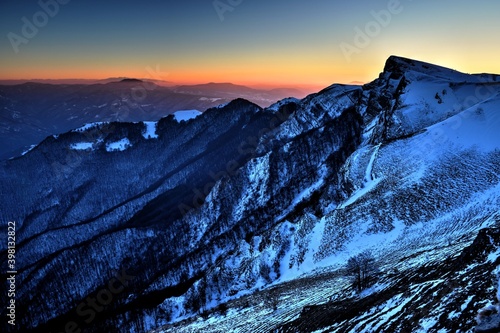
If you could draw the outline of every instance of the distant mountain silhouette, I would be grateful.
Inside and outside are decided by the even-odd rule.
[[[0,150],[0,160],[18,155],[48,136],[61,133],[88,123],[107,121],[132,121],[130,122],[157,120],[178,110],[195,110],[204,111],[208,108],[227,103],[235,98],[242,97],[261,106],[267,106],[285,97],[301,97],[302,92],[292,89],[259,90],[229,83],[213,83],[189,86],[167,87],[157,84],[153,80],[132,78],[111,78],[92,84],[50,84],[42,82],[27,82],[16,85],[0,85],[0,110],[3,110],[0,120],[0,139],[2,143]]]
[[[125,82],[136,83],[140,83],[144,82],[143,80],[131,78],[126,78],[124,79],[123,79],[119,82]]]
[[[268,106],[277,101],[287,97],[303,98],[307,94],[298,89],[292,88],[258,89],[252,88],[242,85],[238,85],[230,83],[219,83],[209,82],[211,83],[192,85],[183,85],[171,88],[176,92],[199,95],[209,94],[233,99],[240,97],[251,101],[263,107]]]

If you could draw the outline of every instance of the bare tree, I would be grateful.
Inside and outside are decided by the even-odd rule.
[[[375,279],[375,275],[378,271],[378,267],[373,256],[370,251],[365,251],[361,253],[348,259],[346,267],[346,274],[351,278],[353,287],[359,292],[368,287],[373,283]]]

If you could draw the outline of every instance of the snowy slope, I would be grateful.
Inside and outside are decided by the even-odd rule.
[[[480,78],[414,61],[408,67],[406,59],[394,58],[388,60],[387,68],[378,80],[367,86],[379,93],[375,97],[365,90],[361,99],[369,98],[358,107],[367,124],[361,137],[368,138],[347,160],[341,172],[346,192],[336,202],[323,204],[322,215],[310,219],[307,210],[290,220],[282,220],[290,213],[287,207],[274,221],[281,221],[271,231],[254,237],[246,251],[236,250],[237,261],[253,268],[242,276],[233,278],[232,288],[239,290],[251,280],[253,288],[259,288],[263,282],[270,279],[274,284],[293,280],[305,274],[341,268],[350,256],[368,249],[374,251],[381,258],[392,258],[386,262],[389,266],[406,260],[405,266],[397,265],[402,272],[419,268],[429,258],[438,261],[457,252],[472,241],[478,229],[498,224],[500,169],[499,94],[500,86],[494,82],[481,82]],[[338,116],[338,109],[347,108],[349,104],[343,104],[342,99],[349,100],[356,97],[356,87],[341,88],[343,92],[352,91],[352,95],[312,97],[305,100],[290,120],[283,123],[276,137],[286,150],[290,153],[289,143],[298,135],[322,127],[321,119],[327,115]],[[366,331],[380,329],[401,310],[410,299],[404,301],[401,296],[387,302],[388,315],[375,326],[367,326]],[[439,322],[422,318],[420,332],[431,331]],[[461,238],[460,246],[444,251],[432,250],[453,242]],[[313,186],[318,196],[329,191],[329,187]],[[228,270],[235,270],[231,255],[223,267]],[[314,110],[317,104],[324,106],[328,113],[319,114]],[[200,324],[204,331],[208,327],[220,327],[210,322]],[[269,167],[264,166],[257,174],[267,174]],[[270,273],[262,274],[262,265],[268,266]],[[379,103],[381,96],[387,98],[385,107]],[[228,299],[226,294],[221,294],[221,303]],[[256,315],[253,320],[256,324],[261,318]],[[376,115],[371,108],[375,105],[378,109]],[[274,239],[273,243],[266,243],[264,239]],[[407,261],[415,253],[422,254]],[[297,199],[292,199],[292,205],[297,205]],[[314,102],[327,97],[328,101]],[[291,172],[285,167],[284,174]],[[376,129],[368,125],[375,123]]]
[[[173,113],[175,119],[179,122],[183,121],[187,121],[195,118],[201,114],[201,112],[197,110],[181,110]]]
[[[333,85],[302,100],[286,99],[265,110],[241,99],[218,108],[170,116],[154,123],[102,123],[49,138],[22,157],[1,164],[1,192],[14,194],[0,208],[19,222],[19,298],[25,306],[19,309],[26,331],[60,331],[59,323],[74,319],[74,306],[103,289],[116,270],[126,267],[137,278],[86,328],[90,333],[113,330],[137,332],[269,332],[377,331],[454,332],[472,330],[477,311],[496,293],[485,278],[500,264],[498,259],[500,208],[500,86],[495,75],[468,75],[445,68],[399,57],[390,57],[378,79],[363,86]],[[342,269],[349,257],[370,249],[380,266],[379,282],[359,295],[352,291]],[[62,288],[73,293],[52,293]],[[41,300],[54,298],[42,307]],[[17,179],[31,179],[20,184]]]

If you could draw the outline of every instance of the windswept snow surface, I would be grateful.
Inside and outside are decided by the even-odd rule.
[[[373,150],[373,152],[367,167],[365,174],[365,182],[370,182],[374,180],[372,174],[374,162],[381,144],[378,144]]]
[[[202,114],[203,113],[197,110],[180,110],[173,113],[174,117],[177,121],[177,122],[186,121],[193,119]]]
[[[477,104],[470,108],[446,120],[440,124],[433,125],[429,129],[437,135],[444,137],[454,142],[457,146],[464,147],[473,147],[485,151],[491,151],[499,148],[500,134],[498,130],[500,123],[500,98],[492,99]]]

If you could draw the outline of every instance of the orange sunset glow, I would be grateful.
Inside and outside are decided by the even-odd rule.
[[[469,73],[500,72],[498,35],[490,32],[500,30],[500,24],[496,17],[500,5],[490,1],[481,6],[473,4],[457,7],[450,0],[437,3],[429,1],[399,1],[395,3],[384,1],[362,1],[355,6],[337,1],[323,1],[314,5],[299,1],[289,2],[285,5],[244,2],[233,10],[223,13],[222,19],[210,4],[199,1],[196,5],[162,4],[160,9],[138,4],[114,7],[110,4],[97,3],[90,9],[75,1],[60,7],[58,14],[38,29],[35,36],[24,37],[23,32],[30,31],[22,17],[28,18],[42,9],[35,4],[1,5],[3,14],[9,16],[1,21],[0,28],[6,37],[1,42],[0,80],[57,79],[102,79],[112,77],[129,77],[152,78],[180,84],[212,82],[229,82],[240,84],[278,86],[326,86],[334,83],[367,82],[376,78],[389,54],[397,54],[439,64]],[[130,27],[127,22],[144,22]],[[153,75],[151,69],[160,69]]]

